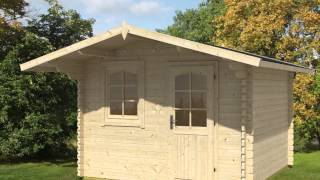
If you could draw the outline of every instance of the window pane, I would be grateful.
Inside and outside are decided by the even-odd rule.
[[[124,115],[137,115],[137,103],[135,102],[125,102],[124,107]]]
[[[206,77],[205,75],[197,74],[192,74],[191,80],[192,82],[192,90],[204,90],[208,89],[205,87],[207,86]]]
[[[194,108],[206,108],[206,93],[204,92],[192,92],[191,100],[192,102],[191,107]]]
[[[113,100],[121,100],[123,99],[122,94],[122,87],[110,87],[110,99]]]
[[[207,114],[205,110],[193,110],[192,112],[191,110],[192,122],[192,126],[206,127],[207,121],[206,122],[207,117],[206,119]]]
[[[189,92],[176,92],[175,95],[175,107],[178,108],[189,108]]]
[[[137,100],[137,87],[125,87],[125,100]]]
[[[184,75],[179,75],[175,77],[175,89],[178,90],[186,90],[190,89],[189,86],[190,85],[189,74],[182,74]]]
[[[126,83],[124,84],[129,85],[131,86],[134,85],[136,86],[137,84],[137,75],[133,73],[126,72]]]
[[[122,115],[122,103],[120,102],[110,102],[110,114],[115,115]]]
[[[176,110],[175,113],[175,120],[176,122],[175,121],[176,126],[189,126],[189,111],[183,110]]]
[[[121,72],[118,72],[116,73],[112,73],[110,76],[110,84],[113,85],[123,85],[124,83],[124,78],[123,74],[125,73]]]

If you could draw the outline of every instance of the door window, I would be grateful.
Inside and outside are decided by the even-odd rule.
[[[198,73],[193,73],[188,73],[182,74],[175,77],[175,114],[176,126],[188,126],[207,127],[207,79],[205,75]]]

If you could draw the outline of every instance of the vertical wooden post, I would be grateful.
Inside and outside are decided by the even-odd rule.
[[[241,164],[241,180],[245,180],[246,178],[246,130],[247,112],[247,104],[248,106],[247,97],[247,90],[248,92],[247,83],[247,78],[241,80],[241,101],[241,160],[240,158]]]
[[[245,70],[235,70],[235,76],[240,80],[241,84],[241,117],[240,121],[241,121],[240,133],[241,139],[240,138],[241,143],[240,166],[240,174],[241,180],[246,180],[246,167],[247,161],[246,163],[247,149],[247,133],[248,113],[249,113],[248,108],[250,102],[247,100],[249,100],[250,86],[249,82],[250,74],[249,76],[250,70],[248,66]]]
[[[241,84],[241,113],[240,126],[241,124],[240,131],[241,150],[240,157],[240,180],[253,180],[253,144],[252,121],[252,91],[253,87],[252,82],[252,68],[248,66],[244,69],[238,69],[234,67],[230,63],[229,68],[235,72],[236,78],[240,80]]]
[[[83,87],[83,81],[82,79],[78,79],[77,84],[77,105],[78,109],[77,110],[77,175],[81,177],[85,176],[84,175],[83,170],[83,154],[82,154],[84,150],[83,138],[82,139],[83,134],[83,130],[84,126],[83,121],[83,91],[82,93]]]
[[[290,73],[289,71],[288,78],[288,166],[293,166],[294,162],[293,156],[294,154],[294,131],[293,114],[293,85],[294,73]]]
[[[254,154],[253,151],[253,145],[254,141],[253,132],[253,86],[253,69],[252,67],[248,67],[247,87],[247,104],[246,129],[245,128],[246,133],[246,137],[245,141],[246,141],[245,145],[246,149],[245,150],[246,154],[245,159],[245,175],[246,173],[245,179],[248,180],[253,180],[254,176],[253,159]]]

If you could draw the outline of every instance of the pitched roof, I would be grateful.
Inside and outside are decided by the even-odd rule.
[[[239,51],[227,48],[216,46],[207,45],[184,39],[175,37],[157,32],[150,31],[136,27],[123,23],[122,26],[112,29],[100,35],[89,38],[53,52],[32,60],[27,62],[20,65],[22,71],[32,70],[32,68],[36,67],[51,61],[58,58],[80,50],[98,43],[110,39],[115,36],[122,35],[123,39],[125,40],[128,34],[129,34],[149,39],[192,50],[203,53],[224,58],[229,60],[246,64],[257,67],[262,67],[283,70],[297,72],[310,73],[314,73],[313,69],[278,60],[276,59],[258,55],[246,52]]]

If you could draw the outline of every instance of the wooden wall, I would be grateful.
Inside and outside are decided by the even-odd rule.
[[[145,109],[145,117],[144,128],[138,127],[109,126],[105,124],[105,73],[107,60],[93,58],[81,68],[81,74],[79,90],[80,98],[79,129],[78,146],[78,174],[82,176],[118,179],[169,179],[173,177],[173,167],[169,165],[170,159],[172,133],[169,129],[169,110],[168,79],[167,74],[171,61],[194,63],[198,61],[210,61],[215,60],[219,63],[217,75],[219,83],[218,92],[218,123],[216,127],[217,140],[215,150],[216,162],[212,162],[216,167],[215,178],[220,179],[236,180],[241,179],[264,179],[288,164],[292,163],[292,123],[291,119],[292,111],[290,104],[292,79],[288,72],[266,69],[249,67],[245,65],[224,60],[214,59],[210,56],[203,55],[180,49],[177,55],[177,49],[170,48],[148,54],[136,58],[126,51],[117,60],[134,60],[144,61]],[[135,46],[142,51],[140,46]],[[140,52],[136,49],[135,54]]]
[[[288,132],[291,120],[291,107],[289,103],[291,103],[290,89],[291,85],[288,72],[261,68],[252,68],[252,112],[253,152],[253,179],[262,180],[268,177],[282,168],[288,165]]]
[[[127,50],[122,50],[115,53],[118,55],[117,60],[144,60],[145,72],[145,119],[144,128],[134,127],[109,126],[105,124],[104,101],[104,80],[105,66],[104,62],[109,60],[91,58],[89,62],[84,65],[82,81],[80,93],[82,102],[82,123],[80,123],[79,142],[79,175],[90,177],[95,177],[115,179],[169,179],[174,177],[172,168],[169,164],[170,160],[170,139],[173,135],[169,129],[168,98],[168,80],[167,76],[169,61],[181,61],[194,63],[198,61],[208,61],[217,60],[218,64],[218,70],[217,74],[219,83],[218,103],[219,105],[218,110],[217,139],[215,156],[216,160],[215,164],[216,172],[215,176],[218,179],[239,180],[241,176],[241,118],[242,88],[241,73],[247,73],[247,66],[239,63],[235,63],[182,49],[173,48],[163,49],[156,51],[157,52],[146,49],[135,43],[134,47],[127,47]],[[135,54],[143,52],[148,52],[141,56],[137,57],[131,54]],[[157,45],[150,45],[147,47],[154,47]]]
[[[98,65],[93,63],[88,65],[86,69],[86,83],[84,93],[85,98],[84,129],[83,137],[84,161],[84,176],[95,177],[107,177],[113,179],[142,179],[146,177],[153,179],[167,179],[170,174],[167,167],[168,157],[168,136],[167,138],[168,125],[167,118],[164,113],[165,111],[164,103],[165,95],[160,87],[165,87],[160,83],[165,81],[161,80],[160,70],[162,65],[154,63],[150,64],[146,64],[147,69],[151,70],[146,71],[145,86],[147,90],[145,96],[145,117],[146,121],[144,129],[137,127],[104,126],[104,88],[103,69]]]

